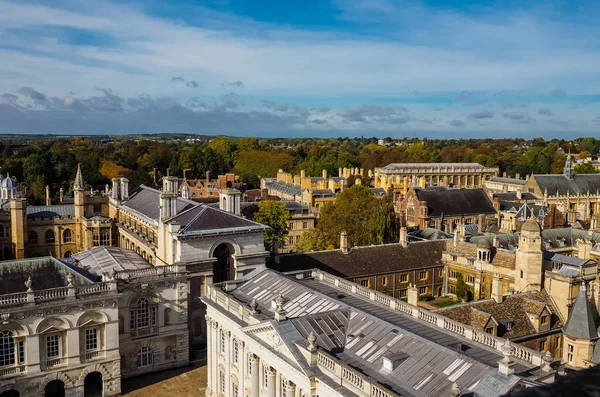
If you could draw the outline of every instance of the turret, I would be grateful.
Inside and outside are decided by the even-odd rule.
[[[85,218],[85,207],[84,203],[85,199],[85,183],[84,183],[80,164],[78,164],[77,169],[76,175],[74,183],[74,200],[75,218],[80,221]]]
[[[569,154],[566,159],[563,174],[569,179],[573,179],[573,167],[572,156]]]
[[[236,189],[222,189],[219,194],[219,206],[221,210],[237,215],[241,215],[241,192]]]
[[[570,311],[567,322],[563,330],[563,336],[564,340],[563,347],[563,358],[567,366],[574,368],[585,368],[591,360],[594,352],[594,345],[598,343],[599,335],[594,321],[596,314],[592,305],[587,295],[587,288],[583,282],[574,304]]]
[[[542,266],[543,262],[541,230],[540,226],[532,215],[522,226],[516,255],[515,268],[515,288],[516,292],[534,291],[540,291],[542,287],[542,275],[543,271]]]
[[[25,242],[28,237],[26,211],[27,203],[25,198],[14,198],[10,200],[11,237],[14,251],[13,254],[15,259],[20,259],[25,258]]]

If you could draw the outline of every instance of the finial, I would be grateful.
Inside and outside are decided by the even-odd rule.
[[[316,335],[311,331],[307,337],[307,341],[309,342],[308,349],[309,351],[313,352],[315,351],[317,347],[315,344],[315,343],[317,339]]]
[[[252,314],[256,314],[257,312],[258,303],[257,303],[256,299],[252,299],[251,303],[250,304],[251,312]]]
[[[276,309],[278,313],[285,313],[285,311],[283,308],[283,304],[285,303],[285,299],[282,294],[279,294],[276,299],[275,301],[277,306],[277,309]]]
[[[451,397],[460,397],[460,396],[462,393],[461,389],[459,387],[456,382],[454,382],[451,387]]]
[[[33,292],[32,287],[33,283],[30,275],[27,280],[24,283],[27,288],[27,292]]]
[[[554,359],[551,353],[547,350],[542,357],[542,360],[544,364],[542,367],[543,370],[548,371],[552,370],[551,364],[553,363]]]
[[[69,272],[66,277],[68,283],[68,287],[72,287],[73,286],[73,282],[74,278],[72,273],[70,272]]]
[[[504,344],[503,344],[501,348],[502,352],[505,357],[508,357],[514,354],[515,350],[515,348],[510,342],[507,338]]]

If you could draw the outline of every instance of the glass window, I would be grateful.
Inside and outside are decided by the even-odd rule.
[[[100,237],[100,245],[106,246],[110,246],[111,244],[110,234],[110,230],[106,228],[102,229],[101,228]]]
[[[423,280],[426,279],[427,279],[427,273],[426,271],[423,271],[419,272],[419,279]]]
[[[102,205],[100,204],[94,204],[93,208],[94,214],[101,214],[102,212]]]
[[[34,231],[30,231],[28,234],[28,240],[29,244],[38,244],[38,236],[36,232]]]
[[[239,385],[237,383],[233,383],[232,385],[233,397],[239,397]]]
[[[400,277],[400,282],[407,282],[408,280],[408,274],[401,274]]]
[[[308,227],[308,222],[304,221],[303,224],[303,229],[307,229]]]
[[[239,360],[239,347],[238,342],[239,341],[235,340],[233,346],[233,360],[235,364],[238,364]]]
[[[285,377],[281,376],[281,394],[280,392],[281,397],[287,397],[287,379],[286,381]]]
[[[47,230],[45,233],[45,243],[48,244],[53,244],[55,241],[55,234],[53,230]]]
[[[467,282],[470,283],[475,283],[475,276],[473,275],[467,275]]]
[[[252,354],[248,354],[247,370],[247,374],[250,375],[252,374],[252,360],[253,356]]]
[[[263,386],[265,390],[266,388],[267,390],[268,386],[269,366],[265,365],[263,367]]]
[[[494,329],[493,327],[489,327],[485,329],[485,332],[489,334],[493,334]]]
[[[0,334],[0,367],[11,365],[15,364],[15,343],[12,331],[2,331]]]
[[[149,366],[153,364],[153,354],[150,348],[146,346],[147,347],[142,347],[138,352],[138,359],[137,363],[138,367],[142,367]]]
[[[541,324],[543,325],[547,324],[548,320],[548,316],[544,315],[545,316],[541,316]]]
[[[63,232],[63,242],[66,243],[72,242],[72,233],[70,229],[65,229]]]
[[[383,286],[387,286],[388,282],[388,277],[386,276],[385,275],[382,279],[382,284]]]
[[[46,337],[46,357],[49,358],[55,358],[60,356],[60,352],[59,335],[55,334],[54,335],[50,335]]]
[[[401,290],[400,290],[399,294],[400,298],[405,298],[407,295],[407,289],[403,289]]]
[[[137,306],[133,308],[130,312],[130,325],[132,329],[145,328],[156,325],[156,311],[157,309],[155,305],[151,305],[147,298],[142,298],[137,302]]]
[[[369,280],[361,280],[360,282],[361,286],[365,287],[369,287]]]
[[[219,371],[220,387],[220,392],[224,394],[225,393],[226,385],[226,380],[225,375],[223,371]]]
[[[220,351],[221,353],[225,353],[225,347],[226,343],[225,336],[225,332],[226,331],[222,330],[220,332]]]
[[[100,236],[98,230],[94,230],[93,233],[93,246],[100,246]]]
[[[86,351],[90,351],[97,350],[98,348],[98,329],[96,328],[90,328],[85,330],[85,347]]]
[[[422,295],[427,293],[427,287],[419,287],[419,294],[421,294]]]

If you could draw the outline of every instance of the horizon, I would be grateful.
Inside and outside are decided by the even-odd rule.
[[[399,0],[264,1],[259,3],[238,0],[115,2],[101,0],[73,1],[0,0],[0,125],[0,134],[101,135],[179,134],[245,136],[276,138],[394,137],[444,139],[543,138],[547,140],[597,136],[600,126],[600,43],[593,40],[600,32],[595,20],[600,4],[592,1],[509,2],[487,1],[482,2],[438,0],[405,3]]]

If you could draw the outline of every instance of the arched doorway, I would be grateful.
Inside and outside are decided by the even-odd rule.
[[[0,397],[20,397],[20,393],[16,390],[15,389],[11,389],[5,391],[0,394]]]
[[[84,382],[84,397],[102,397],[103,393],[103,383],[102,374],[98,372],[91,372],[85,377]]]
[[[233,265],[234,261],[233,262],[232,254],[234,254],[234,249],[230,244],[224,243],[216,247],[213,253],[213,257],[217,258],[217,259],[213,266],[213,283],[217,283],[225,281],[232,279],[235,274],[235,270]]]
[[[44,397],[65,397],[65,393],[64,382],[60,380],[57,379],[50,382],[45,386],[44,393]]]
[[[68,250],[66,252],[65,250],[64,257],[65,258],[70,258],[72,254],[72,252]]]

